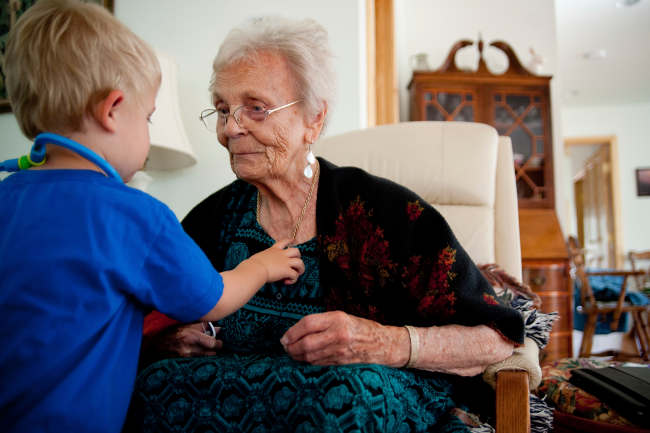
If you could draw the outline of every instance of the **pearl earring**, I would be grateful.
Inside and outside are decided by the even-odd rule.
[[[316,158],[311,150],[311,143],[309,143],[309,151],[306,157],[306,158],[308,165],[305,167],[304,172],[304,176],[310,180],[313,176],[313,170],[311,166],[313,164],[316,162]]]

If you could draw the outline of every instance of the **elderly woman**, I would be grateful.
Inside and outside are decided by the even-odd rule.
[[[295,285],[267,284],[245,307],[216,324],[173,325],[160,332],[161,315],[150,317],[145,356],[163,352],[186,356],[213,355],[217,356],[158,362],[142,372],[133,406],[153,431],[171,423],[168,416],[156,424],[154,413],[170,386],[184,388],[193,409],[177,410],[174,416],[179,425],[210,426],[218,431],[401,431],[429,431],[444,424],[446,431],[466,431],[465,425],[454,415],[454,385],[459,376],[474,376],[512,354],[514,345],[523,343],[524,324],[520,313],[496,302],[493,290],[464,251],[439,213],[408,189],[354,168],[341,168],[314,156],[310,149],[325,128],[334,90],[332,66],[326,31],[317,22],[261,18],[230,31],[215,58],[210,89],[214,106],[200,115],[229,153],[231,166],[238,179],[199,203],[182,222],[186,232],[200,245],[217,269],[228,269],[288,235],[301,252],[306,270]],[[203,332],[214,327],[216,339]],[[178,374],[191,375],[179,381]]]

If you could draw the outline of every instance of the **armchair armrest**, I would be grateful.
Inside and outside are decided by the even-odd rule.
[[[513,355],[503,361],[489,366],[483,374],[483,379],[494,387],[496,391],[496,433],[527,433],[530,429],[530,408],[529,395],[530,389],[535,389],[541,381],[541,370],[538,359],[539,349],[536,343],[531,338],[525,338],[523,345],[515,349]]]
[[[502,370],[497,373],[496,384],[496,433],[528,433],[530,430],[530,420],[529,383],[528,372],[521,370]]]
[[[515,348],[513,354],[509,357],[502,361],[488,366],[483,375],[483,380],[496,389],[496,384],[499,372],[516,370],[523,371],[527,373],[526,377],[528,381],[527,386],[528,389],[535,389],[540,385],[542,374],[539,364],[539,349],[536,343],[531,339],[526,337],[522,346]]]

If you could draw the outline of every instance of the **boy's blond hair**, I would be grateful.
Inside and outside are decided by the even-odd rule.
[[[148,91],[155,90],[160,83],[160,67],[154,52],[149,46],[101,6],[83,3],[77,0],[40,0],[22,15],[10,33],[5,55],[4,69],[8,96],[20,127],[24,134],[31,139],[40,133],[46,131],[63,133],[81,130],[84,118],[94,105],[116,89],[131,92],[139,99]]]

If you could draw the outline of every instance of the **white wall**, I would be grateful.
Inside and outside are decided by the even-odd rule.
[[[557,69],[557,52],[554,2],[549,0],[453,0],[396,0],[396,35],[401,120],[409,120],[408,84],[413,74],[408,60],[413,54],[423,52],[427,54],[431,68],[436,69],[441,66],[453,44],[462,39],[477,40],[480,33],[485,44],[483,54],[484,59],[493,72],[503,72],[507,65],[507,58],[498,50],[487,45],[492,41],[503,40],[512,46],[524,66],[531,60],[530,47],[545,59],[540,75],[555,75]],[[560,77],[555,76],[551,82],[551,94],[554,155],[561,151],[561,137],[559,111],[559,96]],[[460,51],[457,56],[458,67],[475,69],[478,59],[478,50],[473,46]],[[564,205],[561,200],[556,200],[557,215],[563,225]],[[555,177],[559,179],[563,168],[560,164],[554,164]],[[555,184],[556,195],[561,197],[562,185]]]
[[[15,158],[28,153],[31,143],[28,139],[23,136],[12,114],[0,114],[0,162],[11,158]],[[9,174],[5,172],[0,172],[0,179],[2,179]]]
[[[314,18],[328,30],[332,49],[336,57],[335,62],[338,84],[338,95],[336,104],[331,111],[328,135],[366,127],[365,28],[365,3],[361,0],[330,0],[326,2],[295,0],[196,0],[180,2],[175,0],[115,0],[115,16],[155,48],[173,56],[178,66],[180,110],[187,134],[199,161],[195,166],[174,172],[155,172],[147,191],[169,205],[180,219],[203,198],[234,179],[228,163],[226,151],[218,144],[216,137],[203,129],[198,120],[199,111],[209,106],[208,84],[212,61],[223,38],[232,27],[249,17],[265,14],[278,14],[292,18]],[[2,114],[0,118],[0,160],[11,158],[27,152],[30,144],[21,134],[12,114]]]
[[[635,168],[650,167],[650,103],[639,104],[565,108],[561,110],[562,128],[564,137],[582,137],[615,135],[618,141],[622,227],[623,234],[622,245],[623,253],[633,249],[650,249],[650,230],[648,224],[650,212],[650,196],[638,197],[636,193]],[[563,198],[567,203],[567,212],[573,212],[572,196],[569,189]],[[570,177],[566,176],[562,182],[567,185],[572,185]]]

